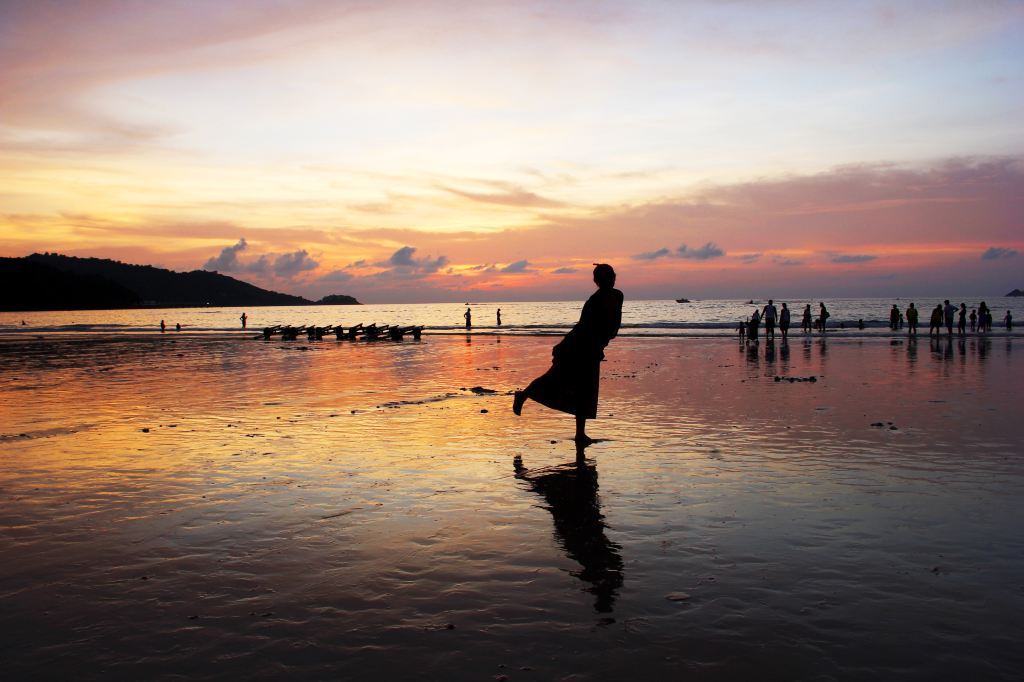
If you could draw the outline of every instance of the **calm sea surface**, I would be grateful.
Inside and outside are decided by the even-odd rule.
[[[428,333],[464,333],[465,304],[436,303],[432,304],[379,304],[355,306],[305,306],[225,307],[0,313],[0,333],[158,333],[161,319],[171,331],[179,323],[185,333],[242,333],[239,317],[246,312],[250,331],[273,325],[340,325],[371,324],[425,325]],[[623,335],[652,335],[679,336],[732,334],[739,322],[767,302],[722,299],[704,300],[684,304],[663,300],[629,300],[628,295],[623,311]],[[468,302],[473,314],[473,334],[562,334],[577,321],[583,301],[537,302]],[[831,315],[828,326],[849,335],[856,334],[857,321],[863,319],[869,335],[888,333],[888,313],[894,303],[904,310],[912,300],[921,312],[920,324],[927,333],[929,311],[946,297],[904,299],[861,298],[824,300]],[[949,298],[956,305],[964,301],[971,310],[983,299],[993,311],[994,331],[1004,333],[1004,317],[1009,309],[1019,325],[1024,323],[1024,300],[1019,298],[965,296]],[[794,327],[799,328],[803,307],[809,303],[816,317],[819,300],[802,299],[786,301],[793,312]],[[496,327],[496,309],[502,310],[502,327]]]

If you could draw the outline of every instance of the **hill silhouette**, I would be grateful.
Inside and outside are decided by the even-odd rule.
[[[2,298],[2,310],[13,311],[100,309],[137,307],[140,303],[139,296],[127,288],[99,275],[65,272],[45,264],[21,258],[0,258],[0,290],[5,292]]]
[[[182,273],[147,265],[135,265],[107,259],[74,257],[47,253],[35,254],[22,258],[0,258],[0,283],[4,289],[3,310],[104,309],[144,306],[151,307],[313,305],[313,301],[297,296],[266,290],[219,273],[200,270]],[[355,298],[345,297],[357,304]]]

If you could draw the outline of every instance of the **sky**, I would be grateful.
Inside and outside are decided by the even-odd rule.
[[[101,257],[186,271],[206,268],[282,292],[315,298],[342,292],[366,302],[575,299],[592,291],[592,263],[611,262],[630,298],[1002,294],[1024,282],[1024,2],[633,1],[342,1],[193,0],[188,2],[0,0],[0,257],[45,252]]]

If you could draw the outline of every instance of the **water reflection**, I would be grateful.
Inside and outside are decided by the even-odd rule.
[[[575,463],[538,469],[532,472],[523,465],[521,457],[517,456],[514,461],[517,478],[528,483],[533,491],[543,497],[553,517],[555,538],[568,557],[581,565],[582,569],[570,574],[590,584],[586,590],[595,596],[595,610],[602,613],[612,611],[617,592],[623,583],[623,562],[620,552],[621,546],[609,540],[605,533],[606,525],[600,507],[596,466],[585,459],[582,449],[578,449]]]

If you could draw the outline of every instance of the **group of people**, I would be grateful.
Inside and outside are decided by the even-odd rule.
[[[955,323],[958,336],[965,336],[969,327],[971,333],[988,333],[992,332],[993,315],[991,310],[983,300],[976,309],[972,309],[968,312],[966,304],[962,302],[958,308],[947,299],[941,304],[937,304],[931,313],[929,321],[929,335],[940,335],[944,325],[948,335],[952,336]],[[919,313],[912,301],[904,312],[909,335],[916,336]],[[890,328],[896,330],[903,328],[904,313],[900,312],[897,305],[893,304],[890,314]],[[1005,328],[1012,331],[1012,312],[1007,310],[1004,320]]]
[[[791,312],[786,302],[781,303],[781,311],[775,307],[773,299],[769,299],[768,303],[761,309],[755,309],[748,320],[740,322],[738,329],[739,336],[753,341],[758,340],[760,326],[764,324],[764,333],[766,340],[774,341],[776,323],[781,333],[783,341],[787,340],[789,329],[791,325]],[[803,332],[812,333],[812,325],[815,330],[824,333],[827,327],[827,321],[830,315],[823,302],[820,302],[818,318],[813,318],[810,304],[806,305],[802,314],[801,327]]]
[[[965,303],[961,303],[958,309],[947,299],[932,310],[930,317],[929,335],[940,335],[944,325],[948,334],[953,335],[954,324],[960,336],[966,335],[969,326],[970,332],[987,333],[992,331],[993,315],[991,310],[983,300],[976,309],[971,309],[969,313]],[[786,303],[781,303],[781,310],[777,310],[772,299],[763,308],[755,310],[748,320],[741,321],[738,328],[739,337],[757,342],[762,325],[766,340],[774,340],[776,325],[780,330],[783,341],[787,339],[791,321],[791,314]],[[916,336],[919,312],[914,303],[910,303],[904,312],[894,303],[889,315],[889,326],[893,331],[903,329],[905,322],[910,336]],[[802,330],[807,333],[814,331],[825,332],[830,315],[823,303],[819,303],[819,315],[813,318],[810,303],[805,306],[802,317]],[[1013,321],[1012,312],[1008,309],[1003,319],[1007,331],[1012,330]],[[859,329],[866,328],[862,319],[856,324]]]
[[[472,328],[472,312],[470,307],[467,308],[463,316],[465,320],[465,328],[468,330]],[[496,312],[496,326],[501,327],[502,325],[501,309],[499,307]]]

